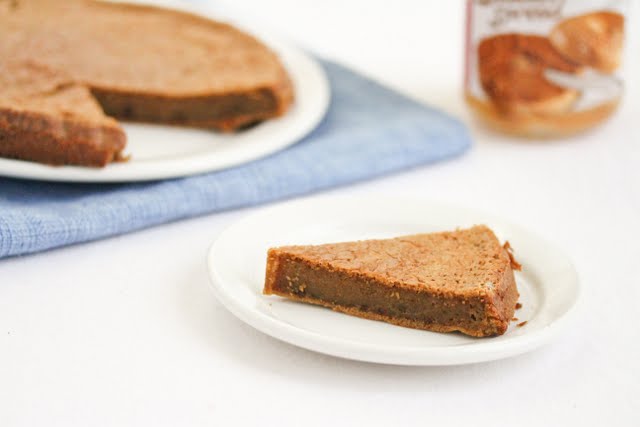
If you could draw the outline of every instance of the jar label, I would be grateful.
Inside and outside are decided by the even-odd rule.
[[[499,115],[511,117],[526,116],[559,116],[582,112],[615,102],[620,98],[624,89],[621,74],[625,16],[627,0],[468,0],[468,9],[465,92],[477,102],[487,104]]]

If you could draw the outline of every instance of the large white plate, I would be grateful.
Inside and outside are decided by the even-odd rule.
[[[407,199],[379,198],[324,198],[291,202],[256,213],[225,230],[210,249],[208,260],[212,288],[217,298],[236,316],[259,330],[276,338],[307,349],[340,357],[371,362],[407,365],[449,365],[486,361],[516,355],[533,349],[548,341],[566,327],[578,301],[579,289],[577,274],[566,255],[549,243],[528,231],[494,216],[467,209]],[[372,238],[384,238],[407,234],[456,229],[474,224],[487,224],[504,240],[508,239],[524,269],[515,275],[523,308],[515,312],[520,321],[513,323],[502,337],[474,338],[455,333],[446,334],[409,329],[380,322],[361,319],[318,307],[289,301],[279,297],[262,295],[267,248],[287,244],[312,244]],[[526,325],[518,327],[516,323],[525,321]]]
[[[129,162],[113,164],[101,169],[66,166],[58,167],[23,161],[0,158],[0,176],[56,181],[79,182],[123,182],[173,178],[224,169],[254,160],[281,150],[295,143],[315,128],[325,115],[330,100],[330,88],[324,71],[316,60],[299,50],[281,42],[276,41],[265,34],[258,35],[279,55],[293,82],[296,100],[289,112],[283,117],[266,121],[250,129],[232,134],[217,133],[213,131],[166,126],[135,124],[124,124],[128,139],[127,152],[133,156]],[[197,11],[189,7],[190,12]]]

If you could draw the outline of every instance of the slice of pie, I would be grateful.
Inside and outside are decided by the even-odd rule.
[[[503,334],[507,329],[519,296],[516,285],[513,270],[521,268],[511,255],[508,243],[501,245],[493,232],[486,226],[476,226],[468,229],[428,234],[423,234],[386,239],[303,246],[287,246],[270,249],[268,253],[264,294],[273,294],[299,301],[323,306],[345,313],[364,318],[383,321],[402,326],[440,332],[459,331],[470,336],[483,337]]]
[[[78,165],[100,167],[112,162],[124,159],[123,151],[126,144],[126,135],[116,120],[105,115],[87,87],[78,84],[65,73],[50,68],[35,61],[13,61],[0,58],[0,157],[28,160],[54,165]]]

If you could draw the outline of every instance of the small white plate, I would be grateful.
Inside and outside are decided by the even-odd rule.
[[[315,59],[295,48],[272,39],[267,35],[260,34],[259,37],[277,53],[289,73],[294,87],[296,99],[290,110],[283,117],[266,121],[250,129],[231,134],[219,133],[212,131],[179,127],[124,123],[128,140],[126,152],[132,156],[128,162],[111,164],[101,169],[68,166],[57,167],[24,161],[0,158],[0,176],[66,182],[124,182],[174,178],[225,169],[255,160],[283,149],[297,142],[317,126],[326,113],[330,98],[330,87],[324,70]]]
[[[291,344],[322,353],[355,360],[402,365],[449,365],[479,362],[503,358],[527,352],[545,343],[566,327],[579,297],[578,277],[569,259],[557,248],[528,231],[491,215],[467,209],[409,199],[376,197],[372,198],[322,198],[291,202],[263,210],[241,221],[224,231],[210,249],[208,260],[212,288],[217,298],[235,315],[258,330]],[[262,295],[267,251],[269,247],[288,244],[313,244],[374,238],[384,238],[417,233],[448,230],[483,223],[491,227],[502,240],[509,240],[523,269],[515,275],[523,307],[515,312],[518,322],[513,322],[504,335],[490,338],[474,338],[456,333],[445,334],[411,329],[350,316],[319,307],[290,301],[279,297]],[[515,324],[525,321],[526,325],[519,327]]]

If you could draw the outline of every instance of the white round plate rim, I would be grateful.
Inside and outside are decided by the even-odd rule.
[[[13,159],[0,158],[0,176],[16,178],[64,182],[108,183],[145,181],[183,177],[225,169],[253,161],[277,152],[296,143],[316,128],[326,114],[330,101],[330,85],[325,71],[315,58],[296,48],[273,37],[269,33],[247,30],[232,20],[222,15],[224,20],[250,33],[255,34],[280,57],[291,78],[296,95],[296,99],[290,110],[282,117],[265,121],[252,128],[235,135],[238,141],[229,141],[238,145],[224,151],[216,150],[194,153],[180,154],[172,159],[143,159],[136,161],[134,152],[132,161],[110,164],[103,168],[91,168],[72,166],[53,166]],[[183,10],[214,18],[208,11],[193,7],[186,7],[180,2],[168,2],[167,5],[179,10]],[[131,129],[149,127],[172,130],[177,128],[139,124],[123,123],[128,134]],[[183,135],[203,130],[179,128]],[[222,139],[230,136],[217,134]],[[217,136],[212,133],[212,140]]]
[[[399,365],[428,366],[456,365],[489,361],[514,356],[536,349],[558,336],[569,326],[579,310],[581,292],[577,273],[571,261],[558,247],[528,230],[492,214],[449,204],[393,196],[389,197],[337,197],[333,196],[299,200],[272,207],[264,208],[240,220],[223,231],[211,246],[208,253],[209,284],[216,298],[238,318],[262,332],[287,343],[313,351],[342,358],[367,362]],[[216,261],[222,253],[231,253],[228,242],[237,241],[247,226],[263,223],[266,218],[284,217],[304,208],[306,212],[337,204],[361,208],[363,212],[372,207],[382,207],[385,203],[391,205],[406,206],[426,212],[440,210],[461,213],[477,218],[480,222],[510,230],[524,236],[534,245],[541,245],[550,254],[561,257],[558,261],[565,264],[566,291],[573,295],[564,311],[544,327],[512,337],[482,338],[466,338],[470,343],[451,346],[416,346],[375,344],[322,334],[293,325],[259,310],[255,306],[236,298],[230,290],[234,285],[219,274],[226,267]],[[327,315],[347,316],[324,309]],[[385,323],[366,320],[374,327]],[[256,298],[273,298],[260,295]]]

